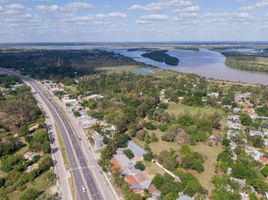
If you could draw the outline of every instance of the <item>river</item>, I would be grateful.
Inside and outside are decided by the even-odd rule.
[[[221,53],[213,51],[206,49],[200,49],[200,51],[185,50],[175,49],[170,49],[167,54],[177,57],[180,61],[177,66],[169,66],[164,63],[158,62],[152,60],[141,56],[145,51],[127,51],[127,49],[109,49],[112,51],[131,58],[143,63],[152,65],[160,68],[172,70],[181,72],[192,73],[211,78],[239,82],[254,84],[259,84],[268,85],[268,74],[254,72],[242,71],[237,69],[233,69],[225,65],[226,58]]]

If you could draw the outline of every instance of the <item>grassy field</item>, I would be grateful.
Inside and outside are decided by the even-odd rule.
[[[214,188],[214,185],[212,184],[212,180],[215,174],[215,167],[217,162],[217,158],[218,154],[222,151],[222,147],[221,145],[217,146],[212,146],[212,147],[202,143],[201,143],[194,146],[191,146],[192,150],[201,153],[205,158],[204,169],[205,169],[203,173],[198,173],[194,171],[192,171],[192,174],[200,181],[201,185],[207,189],[209,190],[209,196]]]
[[[100,72],[101,71],[102,71],[110,73],[112,72],[113,73],[119,73],[128,72],[132,72],[140,68],[141,68],[141,66],[135,65],[122,65],[124,66],[119,66],[113,67],[115,66],[100,67],[95,70]]]
[[[170,103],[168,108],[167,111],[170,114],[176,115],[176,116],[180,115],[189,114],[193,115],[201,113],[202,114],[212,114],[216,112],[220,113],[222,115],[226,114],[221,109],[205,106],[207,107],[198,107],[183,105],[182,104]]]

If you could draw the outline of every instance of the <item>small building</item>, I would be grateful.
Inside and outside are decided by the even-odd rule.
[[[35,163],[27,167],[26,171],[24,171],[28,173],[39,168],[39,164],[37,163]]]
[[[134,155],[140,159],[143,159],[144,154],[146,154],[146,151],[131,141],[128,141],[127,148],[128,149],[130,149],[133,153]]]
[[[206,94],[210,97],[217,98],[219,97],[219,93],[217,92],[213,92]]]
[[[101,149],[102,148],[104,144],[103,141],[104,137],[95,131],[94,131],[90,134],[92,134],[92,138],[94,142],[94,149],[97,150]]]
[[[187,195],[183,194],[182,194],[175,200],[194,200],[194,197],[191,197]]]
[[[239,131],[233,130],[228,130],[227,133],[227,139],[231,140],[232,139],[238,136],[239,135]]]
[[[77,117],[77,119],[79,123],[82,127],[82,128],[86,129],[91,127],[97,124],[98,122],[98,120],[89,116],[85,115],[81,115],[83,116]]]
[[[249,134],[251,137],[254,136],[259,136],[263,137],[263,135],[264,135],[262,131],[254,131],[250,130]]]
[[[220,137],[215,135],[211,135],[208,140],[208,142],[207,140],[208,145],[213,146],[213,145],[217,145],[221,142],[221,138]]]
[[[93,94],[85,98],[88,100],[97,100],[102,99],[105,97],[99,94]]]
[[[39,157],[37,156],[41,156],[39,154],[34,152],[29,152],[29,151],[25,153],[24,152],[23,158],[24,158],[31,161],[35,159],[33,158]]]
[[[234,123],[240,123],[240,116],[238,115],[228,115],[228,119],[227,117],[228,121],[230,121]]]

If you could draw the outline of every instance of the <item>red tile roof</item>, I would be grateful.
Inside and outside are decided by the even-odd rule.
[[[113,159],[112,158],[110,162],[111,166],[111,171],[114,172],[117,170],[119,170],[121,173],[123,170],[120,165],[118,161],[114,158]]]

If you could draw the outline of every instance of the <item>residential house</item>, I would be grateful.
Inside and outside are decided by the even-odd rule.
[[[208,93],[207,96],[215,98],[218,98],[219,97],[219,93],[217,92],[210,92],[212,93]]]
[[[239,131],[233,130],[228,130],[227,133],[227,139],[231,140],[232,139],[236,137],[240,134]]]
[[[143,159],[144,154],[146,154],[146,151],[131,141],[128,141],[127,148],[128,149],[130,149],[137,158],[142,159]]]
[[[103,144],[104,137],[97,132],[96,131],[92,131],[91,135],[94,142],[94,148],[95,150],[99,150],[103,147],[104,143]]]
[[[91,127],[95,125],[99,122],[98,120],[87,115],[83,115],[79,117],[77,117],[77,119],[79,123],[82,127],[82,128],[86,129]]]
[[[187,195],[183,194],[182,194],[175,200],[194,200],[194,197],[191,197]]]
[[[40,157],[40,154],[33,152],[29,152],[29,151],[25,153],[24,152],[23,158],[24,158],[31,161],[35,159],[34,158],[38,157],[39,155]]]
[[[104,98],[105,97],[99,94],[93,94],[85,98],[88,100],[96,100],[94,101],[99,100]]]
[[[263,137],[263,135],[264,135],[262,131],[255,131],[251,130],[250,129],[249,134],[251,137],[254,136],[259,136]]]

